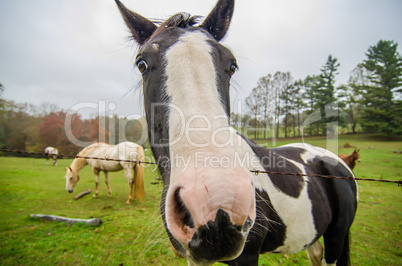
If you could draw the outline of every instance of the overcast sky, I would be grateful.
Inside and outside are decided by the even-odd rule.
[[[97,114],[99,110],[123,116],[143,115],[140,96],[140,73],[133,66],[133,58],[137,48],[135,43],[127,41],[128,31],[113,0],[0,0],[0,81],[6,89],[1,97],[21,103],[25,102],[35,104],[52,103],[67,111],[73,107],[84,115]],[[245,98],[261,76],[278,71],[289,71],[295,79],[304,78],[308,75],[318,74],[330,54],[337,58],[340,65],[337,84],[346,83],[353,68],[365,59],[365,53],[369,47],[375,45],[380,39],[393,40],[402,45],[402,1],[397,0],[237,0],[231,27],[223,44],[230,48],[237,58],[240,69],[234,77],[236,91],[232,90],[233,108],[237,110],[237,101]],[[175,13],[184,11],[194,15],[206,16],[215,4],[216,0],[121,0],[128,8],[148,18],[167,18]]]

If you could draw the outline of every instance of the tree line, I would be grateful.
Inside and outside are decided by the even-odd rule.
[[[292,77],[290,72],[278,72],[261,77],[244,102],[249,110],[248,114],[232,114],[231,120],[233,125],[248,131],[249,137],[262,138],[285,136],[318,135],[334,135],[340,127],[345,132],[356,133],[358,127],[363,132],[378,132],[388,135],[401,135],[402,131],[402,94],[402,58],[398,51],[398,43],[386,40],[380,40],[376,45],[370,46],[366,54],[366,59],[357,65],[350,75],[348,83],[335,87],[336,78],[340,64],[337,58],[329,55],[327,60],[320,70],[320,75],[309,75],[303,79],[296,80]]]
[[[71,113],[61,110],[54,104],[44,103],[39,106],[26,103],[17,103],[3,99],[1,95],[4,90],[3,86],[0,82],[0,149],[7,149],[26,150],[36,152],[43,152],[46,147],[51,146],[56,147],[61,154],[75,155],[85,146],[92,142],[99,141],[115,144],[125,141],[130,141],[142,144],[147,140],[144,123],[142,119],[134,119],[128,120],[118,116],[100,116],[85,119],[79,114],[75,113]]]

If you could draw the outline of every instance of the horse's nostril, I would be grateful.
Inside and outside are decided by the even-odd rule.
[[[68,190],[69,193],[72,193],[74,191],[72,190]]]
[[[175,192],[174,197],[175,195],[175,206],[176,212],[178,215],[178,222],[183,225],[185,225],[191,228],[195,228],[195,226],[191,215],[189,211],[182,200],[180,196],[180,189],[177,189]]]

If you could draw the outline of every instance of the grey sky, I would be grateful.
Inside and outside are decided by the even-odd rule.
[[[18,102],[26,102],[38,105],[44,102],[54,103],[64,110],[105,103],[107,113],[125,116],[143,113],[139,91],[140,74],[133,66],[133,59],[137,45],[127,41],[128,32],[113,0],[0,0],[0,81],[5,87],[4,98]],[[279,71],[290,71],[295,79],[304,78],[310,74],[318,74],[330,53],[341,63],[336,84],[346,83],[353,68],[364,59],[368,47],[376,44],[381,39],[394,40],[402,46],[402,0],[321,0],[247,0],[237,0],[232,23],[223,44],[230,48],[237,58],[240,69],[234,77],[236,90],[232,90],[232,101],[243,99],[256,84],[260,76]],[[173,14],[183,11],[196,15],[206,16],[215,4],[216,0],[151,0],[147,1],[131,0],[121,0],[128,8],[148,18],[166,18]],[[84,114],[99,112],[95,107],[78,110]],[[237,112],[237,103],[233,108]]]

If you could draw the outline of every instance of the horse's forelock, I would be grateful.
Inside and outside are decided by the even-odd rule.
[[[149,39],[150,40],[154,38],[161,33],[167,30],[168,29],[176,27],[185,28],[192,27],[200,22],[201,16],[191,16],[189,13],[183,12],[175,14],[162,23],[152,35]]]

